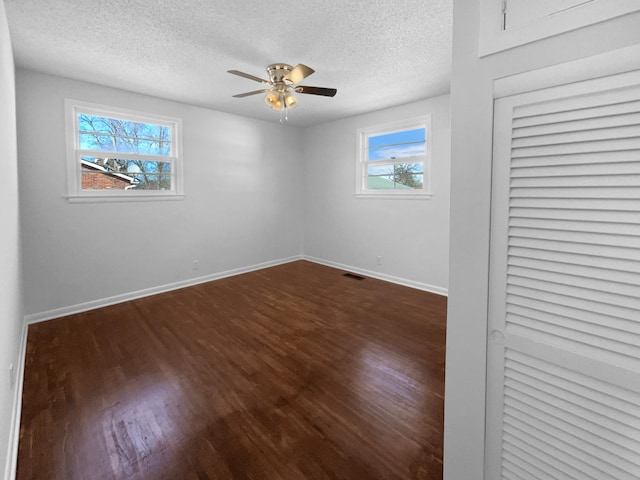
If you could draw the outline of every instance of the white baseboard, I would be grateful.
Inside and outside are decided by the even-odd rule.
[[[28,325],[23,321],[22,336],[17,365],[16,376],[11,423],[8,449],[4,477],[5,480],[14,480],[16,476],[19,438],[22,401],[22,396],[24,381],[24,373],[26,358],[26,350]]]
[[[50,310],[33,314],[25,315],[26,324],[31,324],[120,303],[127,301],[199,284],[291,262],[303,259],[312,262],[364,275],[370,277],[437,294],[447,296],[449,291],[444,288],[368,270],[306,255],[298,255],[238,268],[164,285],[149,288],[123,294]]]
[[[302,255],[298,255],[238,268],[173,283],[145,289],[83,303],[32,314],[26,315],[25,320],[27,324],[36,323],[64,316],[95,309],[144,297],[191,286],[245,273],[291,262],[302,259]]]
[[[448,296],[448,289],[446,288],[435,286],[424,283],[406,279],[389,275],[360,268],[335,262],[305,255],[301,256],[305,260],[323,265],[340,269],[378,279],[421,290],[444,296]]]

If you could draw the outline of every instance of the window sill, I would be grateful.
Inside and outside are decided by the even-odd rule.
[[[169,201],[184,200],[185,195],[180,195],[104,195],[86,195],[68,196],[66,197],[69,203],[98,203],[121,202],[139,202],[162,201]]]
[[[357,193],[354,198],[363,199],[365,198],[370,199],[392,199],[415,200],[431,200],[433,194],[400,194],[378,193]]]

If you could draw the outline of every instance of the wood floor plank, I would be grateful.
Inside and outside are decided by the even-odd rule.
[[[29,326],[18,461],[18,479],[140,479],[256,479],[283,480],[306,479],[386,480],[442,478],[442,448],[446,298],[370,278],[361,281],[345,277],[339,270],[303,261],[278,266]]]

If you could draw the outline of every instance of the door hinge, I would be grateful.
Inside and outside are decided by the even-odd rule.
[[[503,0],[502,3],[502,30],[504,31],[506,30],[507,12],[507,0]]]

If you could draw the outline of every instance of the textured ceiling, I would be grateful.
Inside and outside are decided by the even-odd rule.
[[[452,0],[377,0],[357,1],[332,0],[314,1],[305,0],[268,2],[253,0],[102,0],[98,2],[79,0],[5,0],[17,66],[160,97],[250,117],[277,122],[279,115],[263,103],[263,94],[236,100],[231,95],[262,88],[259,83],[228,74],[234,68],[266,79],[265,67],[272,63],[306,64],[317,71],[300,84],[337,88],[339,93],[333,98],[299,94],[300,104],[289,116],[290,125],[306,126],[414,101],[449,92],[451,57]]]

